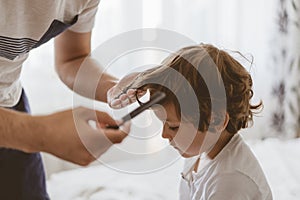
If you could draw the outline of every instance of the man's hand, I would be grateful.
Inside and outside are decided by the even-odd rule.
[[[130,104],[136,101],[136,97],[138,97],[138,98],[142,96],[146,93],[146,91],[138,90],[137,92],[136,88],[132,87],[133,84],[140,74],[140,72],[136,72],[125,76],[114,86],[110,89],[108,90],[107,95],[107,101],[110,106],[111,107],[116,109],[125,107]]]
[[[45,133],[41,132],[39,137],[43,138],[39,151],[43,151],[54,155],[65,160],[84,166],[87,165],[99,157],[114,144],[119,143],[126,137],[130,130],[130,125],[128,124],[121,126],[119,130],[102,128],[108,125],[116,125],[116,122],[106,113],[92,110],[81,107],[53,114],[49,116],[36,117],[37,122],[43,122],[46,131]],[[99,123],[98,126],[93,128],[89,123],[91,120]]]

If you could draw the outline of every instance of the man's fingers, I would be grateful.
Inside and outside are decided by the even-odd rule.
[[[125,94],[122,94],[118,99],[114,99],[110,104],[111,107],[115,109],[119,109],[125,107],[130,104],[136,101],[135,96],[131,96],[131,97]]]
[[[124,99],[121,103],[121,106],[124,107],[125,107],[130,104],[131,104],[131,102],[129,98]]]
[[[136,90],[134,89],[128,89],[126,92],[127,95],[131,98],[135,96]]]
[[[110,129],[104,129],[104,133],[109,140],[113,143],[115,144],[116,143],[121,143],[125,137],[129,134],[130,130],[130,124],[131,126],[130,122],[126,122],[125,124],[121,126],[118,130]]]
[[[104,133],[109,140],[114,144],[119,143],[121,143],[123,140],[127,135],[127,134],[123,132],[118,130],[118,131],[112,129],[108,129],[104,131]]]
[[[147,91],[142,90],[138,90],[137,92],[137,96],[140,97],[144,96],[147,92]]]
[[[116,108],[114,107],[119,108],[119,105],[121,105],[121,100],[117,99],[114,99],[110,104],[111,107]]]
[[[119,99],[122,101],[127,100],[125,99],[129,99],[128,98],[127,94],[123,94],[121,95],[120,95]]]
[[[104,112],[99,111],[95,111],[97,117],[98,123],[102,124],[117,125],[116,121],[108,114]]]
[[[127,92],[120,95],[115,99],[110,102],[110,106],[115,109],[117,109],[125,107],[135,102],[136,100],[136,92],[139,97],[143,96],[146,92],[147,91],[136,91],[136,89],[129,89],[126,91]]]
[[[128,134],[129,134],[131,126],[131,122],[129,121],[125,122],[122,126],[120,126],[119,130],[120,130],[125,133]]]

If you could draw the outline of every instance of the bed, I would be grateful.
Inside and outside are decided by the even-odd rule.
[[[125,173],[112,169],[105,165],[99,165],[57,173],[52,175],[48,181],[48,190],[52,199],[57,200],[117,200],[121,199],[132,200],[171,200],[178,199],[178,185],[180,177],[179,175],[183,163],[183,159],[178,159],[171,165],[155,172],[143,174],[137,174]],[[274,200],[300,200],[300,139],[284,140],[270,138],[264,140],[256,141],[252,140],[248,142],[257,156],[265,172],[273,193]],[[116,163],[125,164],[134,163],[134,160],[123,160]]]

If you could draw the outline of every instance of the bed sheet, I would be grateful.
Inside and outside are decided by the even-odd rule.
[[[300,200],[300,171],[299,173],[300,165],[300,139],[285,140],[281,140],[273,138],[270,138],[263,141],[252,141],[248,142],[251,147],[259,160],[268,180],[273,194],[274,200]]]
[[[180,172],[184,161],[180,159],[170,166],[162,170],[153,173],[136,175],[137,174],[128,174],[114,170],[106,166],[102,165],[67,171],[52,175],[48,181],[48,190],[52,199],[57,200],[118,200],[122,199],[131,200],[171,200],[178,199],[178,186],[180,178]],[[257,157],[260,162],[270,184],[273,194],[274,200],[300,200],[300,139],[296,139],[283,141],[278,139],[267,139],[262,141],[247,141],[252,148]],[[134,161],[122,161],[123,163],[130,162],[135,162]]]

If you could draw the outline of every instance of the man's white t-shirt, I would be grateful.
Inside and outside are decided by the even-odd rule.
[[[75,32],[90,32],[94,24],[95,16],[98,6],[100,0],[51,0],[47,1],[43,0],[9,0],[5,1],[0,1],[0,107],[12,107],[17,103],[20,97],[22,89],[19,79],[23,62],[27,59],[29,51],[41,45],[65,30],[68,29]]]
[[[244,141],[240,135],[236,133],[230,141],[215,158],[211,160],[207,155],[203,154],[200,159],[200,164],[197,172],[194,171],[195,165],[199,157],[194,157],[186,159],[185,166],[182,175],[182,179],[180,185],[180,199],[183,200],[272,200],[272,195],[271,190],[261,167],[258,161],[247,144]]]

